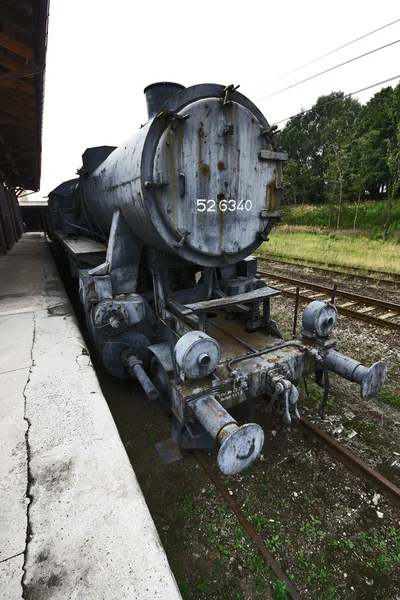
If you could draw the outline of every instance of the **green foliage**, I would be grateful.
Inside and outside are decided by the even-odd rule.
[[[274,600],[288,600],[289,596],[287,590],[287,584],[280,580],[278,580],[274,586],[273,595]]]
[[[366,565],[378,573],[387,573],[400,568],[400,532],[397,528],[392,528],[388,531],[386,536],[382,537],[375,529],[371,528],[368,532],[361,532],[358,536],[358,545],[360,549],[366,556]]]
[[[360,236],[353,236],[338,234],[331,234],[312,232],[295,231],[291,228],[278,228],[271,234],[269,242],[261,245],[257,253],[261,257],[272,258],[276,256],[287,260],[300,260],[304,262],[316,260],[320,263],[350,269],[354,267],[391,273],[400,273],[399,244],[395,240],[383,243],[382,239],[376,240]],[[319,391],[313,390],[313,394]]]
[[[377,396],[376,398],[377,400],[389,405],[400,409],[400,396],[391,391],[390,389],[385,388],[381,390],[381,391]]]
[[[347,203],[343,204],[341,212],[340,227],[343,230],[350,230],[354,229],[368,231],[372,234],[380,234],[386,222],[386,202],[380,201],[369,201],[357,203]],[[325,228],[336,224],[338,215],[338,207],[335,205],[326,205],[320,206],[307,205],[303,206],[284,206],[284,217],[283,221],[285,225],[300,225],[312,227]],[[393,236],[395,232],[400,230],[400,200],[393,203],[391,215],[390,234]]]
[[[302,522],[300,526],[300,531],[305,534],[308,540],[311,541],[318,539],[323,539],[325,533],[321,530],[320,525],[321,527],[321,521],[316,518],[312,515],[310,515],[309,520]]]
[[[347,227],[343,223],[342,206],[347,201],[356,201],[352,226],[356,227],[358,206],[362,198],[368,197],[377,199],[388,198],[380,225],[380,231],[385,241],[392,219],[392,202],[400,192],[400,83],[396,88],[388,87],[381,90],[363,107],[358,101],[344,96],[343,92],[333,92],[327,96],[320,96],[312,109],[290,119],[279,136],[279,143],[288,152],[289,158],[284,167],[285,182],[292,184],[285,194],[285,205],[328,204],[330,208],[328,212],[324,211],[324,226],[340,228]]]
[[[189,495],[185,495],[183,501],[183,511],[186,516],[188,516],[193,513],[192,512],[193,509],[192,508],[191,499]]]

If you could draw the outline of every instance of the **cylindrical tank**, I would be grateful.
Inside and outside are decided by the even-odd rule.
[[[204,84],[175,91],[180,88],[174,83],[174,94],[145,126],[129,140],[114,151],[85,181],[84,199],[104,231],[109,229],[115,208],[120,208],[128,224],[142,241],[170,253],[176,253],[185,259],[204,266],[216,266],[235,263],[244,258],[257,248],[272,225],[280,216],[282,153],[274,152],[263,132],[269,127],[265,118],[253,103],[236,91],[226,94],[222,85]]]

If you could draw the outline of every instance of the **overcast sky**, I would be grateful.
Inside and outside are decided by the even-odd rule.
[[[270,98],[264,97],[337,64],[394,41],[400,39],[400,21],[268,87],[270,82],[330,51],[381,26],[400,18],[400,3],[396,1],[337,0],[330,2],[312,0],[277,2],[204,0],[197,2],[126,0],[50,0],[49,32],[45,91],[41,191],[29,199],[40,199],[60,183],[75,176],[76,169],[81,165],[81,155],[88,146],[119,145],[134,134],[147,119],[143,88],[154,81],[173,81],[189,86],[200,83],[240,84],[240,91],[257,104],[271,124],[312,106],[320,95],[340,90],[348,93],[400,74],[400,42]],[[380,87],[357,95],[364,104]]]

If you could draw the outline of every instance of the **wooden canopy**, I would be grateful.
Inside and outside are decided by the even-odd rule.
[[[40,186],[42,138],[42,122],[44,91],[44,76],[47,40],[47,29],[50,0],[0,0],[0,182],[14,188],[37,191]]]

